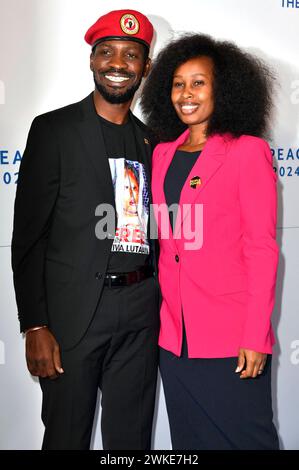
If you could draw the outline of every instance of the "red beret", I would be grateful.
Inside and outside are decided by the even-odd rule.
[[[121,39],[125,38],[129,40],[137,41],[149,47],[153,36],[153,26],[147,17],[135,10],[115,10],[117,11],[112,11],[100,17],[88,30],[85,35],[85,41],[93,47],[102,40],[107,39]]]

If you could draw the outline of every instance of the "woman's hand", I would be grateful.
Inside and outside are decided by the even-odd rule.
[[[254,378],[263,373],[267,358],[267,354],[258,352],[252,350],[240,348],[239,352],[238,361],[238,365],[235,372],[241,372],[240,377],[241,379],[248,378]]]

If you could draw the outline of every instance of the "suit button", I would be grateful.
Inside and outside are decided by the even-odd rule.
[[[175,257],[175,260],[178,264],[179,260],[179,256],[177,254]]]
[[[98,280],[99,280],[103,277],[102,273],[98,272],[95,274],[95,278]]]

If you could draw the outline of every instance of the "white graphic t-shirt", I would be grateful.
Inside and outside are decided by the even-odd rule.
[[[135,271],[149,262],[150,248],[148,237],[149,215],[149,182],[144,164],[142,150],[136,141],[133,124],[129,118],[126,123],[119,125],[106,120],[99,116],[99,121],[104,139],[107,158],[109,163],[114,191],[117,223],[108,266],[108,272],[113,273]]]
[[[149,204],[148,187],[146,179],[146,175],[143,164],[137,161],[126,160],[125,158],[109,158],[109,160],[115,196],[115,202],[117,214],[117,226],[114,241],[112,247],[112,252],[128,253],[145,254],[149,255],[149,245],[147,237],[147,232],[149,213],[148,214]]]

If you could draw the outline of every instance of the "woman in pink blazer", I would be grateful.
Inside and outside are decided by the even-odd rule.
[[[143,92],[142,107],[149,125],[161,142],[156,148],[153,157],[152,192],[160,246],[159,277],[162,296],[160,338],[160,366],[169,418],[173,449],[279,449],[278,436],[272,420],[271,389],[271,356],[274,337],[270,320],[274,304],[278,251],[276,240],[276,180],[269,145],[261,138],[266,130],[271,104],[272,76],[266,66],[231,43],[216,41],[206,35],[187,35],[171,43],[159,54]]]

